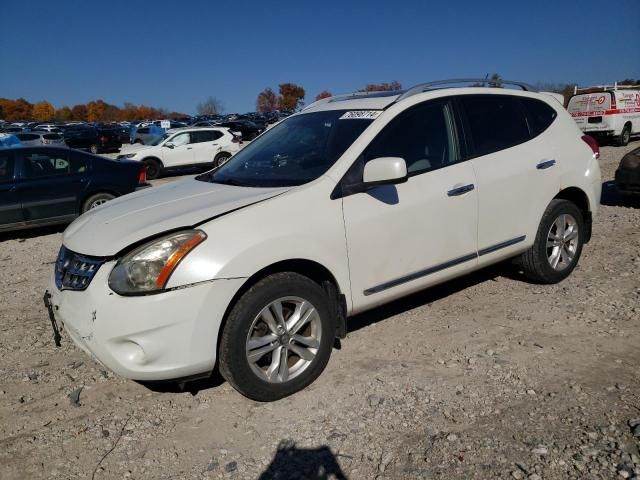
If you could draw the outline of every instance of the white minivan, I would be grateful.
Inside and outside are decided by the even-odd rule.
[[[146,179],[156,179],[164,170],[194,166],[218,166],[223,164],[240,149],[240,139],[230,132],[228,128],[217,127],[209,128],[183,128],[168,132],[158,137],[146,145],[136,145],[129,147],[128,152],[119,155],[118,159],[122,158],[141,161],[146,165]]]
[[[441,81],[398,92],[348,95],[319,100],[270,129],[218,168],[198,176],[133,193],[83,214],[66,229],[45,300],[54,329],[60,324],[77,345],[119,375],[138,380],[167,380],[211,374],[216,366],[233,387],[252,399],[270,401],[292,394],[313,382],[327,365],[336,337],[346,337],[350,316],[436,284],[504,260],[515,259],[530,280],[545,283],[559,282],[572,272],[591,233],[591,221],[599,206],[601,187],[597,142],[581,133],[572,118],[553,97],[521,86],[522,90],[476,87],[447,88]]]
[[[567,109],[581,130],[586,133],[593,136],[612,139],[619,145],[623,146],[628,144],[632,135],[640,133],[640,86],[620,86],[616,84],[612,86],[595,87],[584,89],[575,89],[574,94],[569,100]]]

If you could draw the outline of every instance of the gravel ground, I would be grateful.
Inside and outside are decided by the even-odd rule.
[[[594,225],[594,233],[573,276],[556,286],[526,284],[512,267],[501,265],[432,289],[351,319],[348,338],[335,350],[326,372],[307,390],[275,403],[262,404],[247,400],[219,379],[188,386],[184,393],[174,384],[147,386],[112,375],[64,338],[61,349],[54,346],[42,297],[61,239],[61,228],[4,234],[0,239],[0,479],[85,478],[366,479],[473,478],[531,479],[640,478],[640,323],[640,205],[624,205],[609,183],[620,158],[640,141],[623,148],[603,147],[601,162],[605,184],[602,210]]]

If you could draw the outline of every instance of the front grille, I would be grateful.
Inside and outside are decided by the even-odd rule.
[[[55,266],[55,280],[57,287],[61,290],[85,290],[89,285],[99,268],[106,260],[101,257],[92,257],[78,254],[69,250],[62,246],[58,255]]]

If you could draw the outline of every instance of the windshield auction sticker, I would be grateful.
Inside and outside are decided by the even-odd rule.
[[[370,119],[372,120],[377,118],[382,112],[382,110],[357,110],[355,111],[349,111],[345,113],[339,118],[340,120],[345,119]]]

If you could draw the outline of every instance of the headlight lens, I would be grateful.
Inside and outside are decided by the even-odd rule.
[[[120,259],[112,271],[109,278],[109,287],[119,294],[130,294],[154,292],[164,289],[171,275],[181,260],[194,248],[206,238],[206,234],[199,230],[190,230],[172,234],[162,237],[135,249]]]
[[[128,153],[130,154],[125,154],[124,157],[127,158],[133,158],[138,154],[136,153]]]

